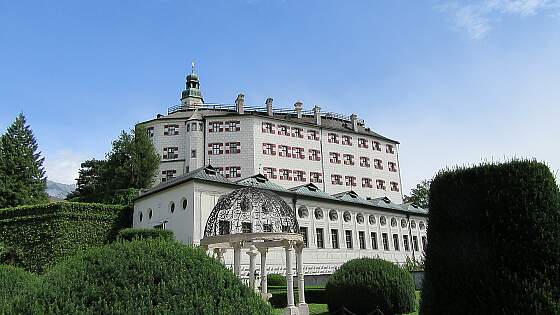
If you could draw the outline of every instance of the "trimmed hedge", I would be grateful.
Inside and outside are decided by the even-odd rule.
[[[371,314],[378,309],[386,315],[414,312],[416,308],[415,287],[412,277],[409,272],[390,262],[379,259],[364,258],[347,261],[328,279],[326,286],[327,301],[329,312],[334,314],[345,309],[356,314]]]
[[[267,275],[267,286],[282,286],[286,287],[287,283],[285,276],[278,274],[272,273]]]
[[[43,282],[35,292],[31,291],[22,300],[14,302],[13,309],[15,313],[54,314],[226,314],[272,314],[273,309],[219,262],[209,256],[201,249],[183,245],[177,242],[160,239],[149,239],[126,242],[117,242],[101,247],[94,247],[80,253],[48,270],[43,276]]]
[[[508,163],[483,165],[440,172],[431,184],[428,242],[421,306],[421,314],[560,314],[560,192],[553,175],[546,165],[532,161],[513,161]]]
[[[82,249],[90,246],[101,245],[115,240],[118,231],[131,225],[132,215],[129,207],[96,204],[61,202],[55,203],[0,209],[0,241],[6,246],[11,247],[22,254],[20,266],[29,271],[41,273],[48,267],[60,261],[65,257],[72,255]]]
[[[170,230],[158,229],[152,228],[148,229],[134,228],[127,228],[122,230],[118,234],[118,239],[121,240],[129,241],[137,239],[149,239],[160,238],[168,240],[174,240],[174,233]]]
[[[0,265],[0,314],[8,314],[12,313],[11,304],[16,298],[19,298],[22,293],[27,290],[36,287],[40,281],[39,277],[25,270],[11,266],[5,265]]]

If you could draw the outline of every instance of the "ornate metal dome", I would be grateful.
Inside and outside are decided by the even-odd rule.
[[[229,234],[273,232],[274,233],[282,232],[293,233],[298,233],[299,229],[294,210],[279,196],[275,193],[271,191],[250,187],[235,190],[228,194],[221,196],[210,214],[206,224],[204,236],[206,237]]]

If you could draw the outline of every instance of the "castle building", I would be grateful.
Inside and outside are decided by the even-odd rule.
[[[167,114],[142,123],[146,127],[161,158],[160,169],[153,187],[141,193],[134,203],[133,226],[140,228],[165,228],[173,231],[176,238],[186,244],[200,245],[213,209],[227,196],[235,195],[234,191],[249,187],[271,192],[282,198],[292,211],[305,244],[302,259],[306,276],[319,277],[330,274],[346,261],[361,257],[377,257],[401,264],[409,260],[422,260],[427,244],[427,210],[402,202],[398,156],[398,142],[375,133],[353,114],[348,116],[322,111],[317,105],[310,111],[304,110],[301,102],[296,102],[293,109],[274,108],[272,98],[267,99],[263,107],[252,107],[244,105],[244,97],[240,94],[233,105],[204,103],[198,75],[193,72],[187,76],[186,88],[181,95],[181,104],[169,109]],[[249,210],[240,212],[244,216],[212,218],[218,223],[219,234],[266,232],[268,224],[261,224]],[[267,260],[268,272],[285,273],[286,255],[282,249],[269,251]],[[240,276],[249,276],[249,259],[243,255],[239,272]],[[220,259],[233,269],[234,253],[226,251]],[[255,204],[247,209],[256,209],[261,207]]]

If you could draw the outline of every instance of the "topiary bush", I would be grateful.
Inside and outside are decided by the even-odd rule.
[[[329,312],[335,313],[344,308],[356,314],[370,314],[378,309],[386,315],[414,312],[416,307],[414,283],[410,273],[394,264],[380,259],[361,258],[345,262],[328,280],[326,286],[326,295]]]
[[[0,265],[0,314],[8,314],[13,313],[11,306],[12,302],[20,296],[24,291],[33,289],[39,284],[40,278],[33,274],[22,269],[6,265]]]
[[[127,228],[119,231],[117,239],[122,240],[130,241],[136,239],[145,239],[160,238],[168,240],[174,240],[174,235],[171,230],[157,229],[153,228],[149,229],[133,228]]]
[[[532,161],[512,161],[504,164],[486,164],[469,168],[461,168],[440,172],[433,181],[430,191],[428,242],[421,306],[421,314],[560,314],[560,193],[554,177],[546,165]]]
[[[287,282],[285,276],[278,274],[272,273],[267,275],[267,286],[281,286],[285,287],[287,286]]]
[[[91,248],[57,265],[44,274],[42,283],[37,291],[28,293],[21,303],[14,303],[14,312],[45,314],[272,314],[272,308],[221,264],[207,255],[203,250],[183,245],[177,242],[160,239],[148,239],[125,242],[117,242],[101,247]]]

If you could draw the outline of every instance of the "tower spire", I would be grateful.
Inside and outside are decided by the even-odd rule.
[[[182,91],[181,96],[181,105],[188,107],[198,107],[204,103],[200,89],[199,76],[195,72],[195,65],[194,60],[191,64],[191,73],[186,76],[185,90]]]

